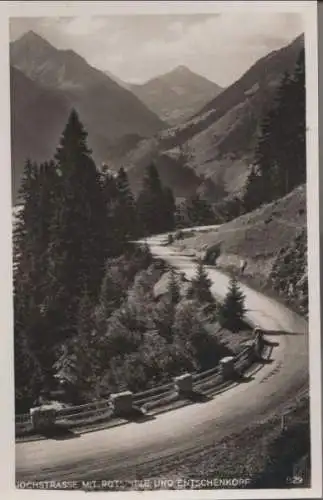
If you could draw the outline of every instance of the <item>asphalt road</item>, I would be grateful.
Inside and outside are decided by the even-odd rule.
[[[265,417],[281,408],[295,397],[308,381],[308,347],[307,324],[305,320],[276,301],[241,284],[246,297],[248,319],[268,331],[266,337],[276,344],[273,351],[271,362],[262,367],[249,382],[240,384],[204,403],[198,403],[165,413],[141,423],[132,422],[122,426],[86,434],[66,440],[47,440],[16,444],[16,480],[65,480],[124,479],[129,477],[142,467],[153,468],[162,461],[165,465],[170,458],[202,448],[206,444],[213,443],[253,422],[262,421]],[[148,242],[154,255],[164,259],[191,277],[195,272],[196,264],[188,257],[182,255],[171,247],[161,245],[165,237],[150,238]],[[213,283],[212,290],[215,295],[224,296],[227,292],[228,278],[214,268],[206,268]]]

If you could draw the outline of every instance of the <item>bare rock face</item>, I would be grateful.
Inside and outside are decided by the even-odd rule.
[[[308,286],[307,263],[307,232],[305,228],[297,235],[291,245],[282,251],[278,256],[275,262],[270,276],[270,280],[275,291],[291,300],[300,310],[300,311],[306,315],[308,314]]]

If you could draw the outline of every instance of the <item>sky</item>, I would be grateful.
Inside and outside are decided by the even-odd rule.
[[[211,14],[170,15],[121,15],[85,17],[10,18],[10,39],[15,40],[31,29],[42,36],[59,49],[72,49],[81,55],[92,65],[102,70],[110,72],[120,79],[130,83],[142,83],[154,77],[172,70],[175,66],[183,65],[224,87],[234,82],[261,57],[286,45],[303,32],[302,19],[299,14],[264,11],[234,11]]]

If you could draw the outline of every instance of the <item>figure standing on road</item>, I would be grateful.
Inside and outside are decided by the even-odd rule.
[[[240,263],[240,274],[243,275],[246,267],[247,265],[247,261],[243,259],[242,259]]]

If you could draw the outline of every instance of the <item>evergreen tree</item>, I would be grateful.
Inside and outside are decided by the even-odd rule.
[[[175,304],[179,303],[180,297],[180,287],[175,273],[173,267],[170,272],[170,277],[168,285],[168,294],[172,303]]]
[[[118,201],[115,215],[116,219],[116,223],[120,229],[121,234],[120,238],[123,244],[125,244],[136,237],[137,233],[137,225],[135,201],[129,185],[128,177],[126,172],[121,166],[116,179],[116,184],[118,192]]]
[[[274,121],[274,111],[271,109],[265,117],[264,117],[260,127],[260,131],[255,152],[255,157],[254,161],[259,173],[260,178],[258,179],[254,178],[254,182],[256,182],[261,194],[263,203],[271,201],[272,197],[272,172],[273,158],[271,153],[273,149],[272,146],[272,140],[271,136],[272,124]]]
[[[248,176],[244,189],[244,192],[242,201],[243,207],[245,212],[249,212],[253,210],[262,204],[263,200],[263,184],[262,179],[259,173],[254,165],[253,165]]]
[[[174,229],[175,227],[175,222],[176,204],[174,196],[172,191],[170,188],[166,187],[164,190],[163,196],[164,200],[164,208],[163,212],[164,224],[163,231],[170,231]]]
[[[253,198],[257,190],[262,194],[262,202],[268,202],[283,196],[300,184],[306,182],[306,128],[305,121],[306,117],[305,108],[305,71],[304,48],[300,52],[294,71],[290,74],[285,72],[270,109],[266,113],[263,118],[257,143],[254,162],[258,170],[259,177],[251,176],[247,182],[247,197],[250,201],[250,190]]]
[[[162,188],[158,172],[155,165],[151,164],[147,169],[146,173],[143,180],[143,186],[137,200],[138,219],[143,231],[144,236],[160,232],[161,221],[160,220],[160,212],[162,204]]]
[[[25,165],[23,180],[20,192],[21,208],[18,213],[14,233],[14,315],[15,356],[20,357],[23,351],[27,359],[35,366],[35,372],[44,385],[48,384],[49,378],[48,369],[53,359],[53,338],[51,332],[51,326],[47,319],[46,302],[48,290],[48,269],[47,250],[51,236],[50,231],[50,224],[54,209],[51,192],[54,188],[55,174],[54,167],[52,162],[39,165],[27,161]],[[16,388],[20,386],[20,381],[26,385],[24,393],[25,395],[35,387],[32,374],[26,379],[20,379],[20,361],[16,361]]]
[[[190,225],[194,226],[212,224],[215,220],[215,216],[211,206],[207,201],[203,199],[197,194],[187,199],[185,203],[185,208],[188,220]]]
[[[17,292],[14,297],[14,319],[15,323],[14,332],[14,359],[15,381],[15,404],[17,413],[25,413],[33,403],[40,391],[44,386],[44,380],[43,371],[39,360],[31,348],[28,337],[31,332],[26,330],[25,325],[27,317],[25,306],[29,304],[23,303],[28,297],[20,291],[18,295]]]
[[[56,316],[60,323],[55,325],[59,330],[63,328],[62,335],[76,333],[76,321],[78,305],[83,289],[87,289],[92,298],[98,295],[107,252],[106,223],[106,216],[104,208],[104,199],[99,176],[86,144],[87,135],[75,111],[72,111],[58,147],[56,156],[57,166],[61,173],[56,196],[56,208],[51,226],[52,236],[48,251],[51,277],[50,283],[51,291],[48,307],[51,311],[51,317]]]
[[[194,299],[202,303],[214,302],[214,299],[210,290],[212,283],[208,276],[204,266],[202,260],[199,260],[196,271],[196,275],[192,280],[189,288],[187,293],[189,298]]]
[[[305,75],[305,51],[303,47],[300,52],[292,79],[291,90],[294,98],[293,101],[298,105],[293,107],[293,117],[294,135],[295,139],[293,142],[293,171],[294,175],[293,180],[293,184],[296,185],[306,182],[306,98]]]
[[[77,324],[77,335],[69,339],[61,347],[62,354],[57,360],[54,365],[55,378],[63,385],[68,388],[69,393],[72,398],[77,400],[81,400],[85,398],[87,392],[91,391],[95,385],[96,373],[99,368],[96,352],[96,334],[94,316],[93,312],[94,310],[92,301],[86,290],[84,290],[80,299],[78,311]]]
[[[37,260],[41,253],[41,248],[43,248],[43,243],[40,237],[42,223],[39,214],[41,193],[40,192],[41,188],[40,177],[40,170],[38,165],[27,160],[24,167],[21,187],[19,191],[19,199],[22,205],[16,217],[16,222],[13,236],[15,249],[14,263],[17,270],[21,264],[20,273],[22,273],[24,265],[21,263],[24,261],[26,270],[26,259],[30,259]]]
[[[240,290],[236,279],[233,277],[230,281],[229,288],[228,292],[223,303],[219,307],[218,314],[218,318],[220,323],[222,327],[232,331],[233,332],[237,332],[241,328],[243,319],[246,311],[245,306],[245,297],[242,291]]]
[[[168,294],[163,295],[157,304],[154,309],[154,326],[158,332],[167,342],[171,342],[173,339],[173,332],[172,330],[174,319],[176,305]]]
[[[190,223],[188,219],[185,202],[181,202],[176,205],[174,219],[175,228],[180,229],[187,227]]]
[[[107,257],[113,257],[119,255],[122,249],[121,227],[116,216],[117,207],[119,206],[119,193],[117,185],[116,177],[109,172],[108,172],[103,176],[102,183],[102,187],[105,207],[106,225],[106,239]]]
[[[124,286],[124,281],[120,271],[116,266],[112,266],[108,259],[102,282],[99,300],[99,305],[97,313],[97,324],[102,326],[104,328],[109,317],[115,310],[119,308],[123,299],[125,298],[127,287]]]
[[[158,171],[154,164],[151,164],[147,169],[146,173],[143,180],[143,186],[137,200],[137,206],[138,222],[141,226],[142,234],[147,235],[161,233],[173,229],[175,224],[174,216],[176,207],[172,191],[168,188],[163,188]]]

